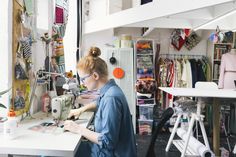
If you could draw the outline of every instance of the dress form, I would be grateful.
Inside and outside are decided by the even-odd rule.
[[[220,69],[220,73],[218,87],[222,89],[235,89],[234,79],[235,81],[236,79],[236,63],[235,65],[236,59],[236,51],[235,47],[233,47],[230,52],[222,55]]]
[[[235,55],[236,55],[236,48],[232,48],[230,52],[228,53]]]

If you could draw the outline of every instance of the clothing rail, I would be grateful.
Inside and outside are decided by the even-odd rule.
[[[167,58],[185,58],[183,57],[190,58],[198,58],[196,59],[202,58],[207,56],[204,54],[190,54],[180,53],[178,54],[174,53],[176,54],[168,53],[163,53],[158,55],[161,57],[163,57],[163,56]]]

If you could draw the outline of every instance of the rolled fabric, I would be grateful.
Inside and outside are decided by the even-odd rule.
[[[215,157],[214,153],[203,144],[195,138],[192,136],[190,136],[189,143],[188,142],[188,147],[192,148],[192,150],[193,150],[202,157]],[[186,141],[187,139],[187,133],[184,129],[180,128],[177,130],[177,134],[182,140]]]

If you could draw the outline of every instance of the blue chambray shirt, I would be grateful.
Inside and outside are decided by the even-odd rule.
[[[95,131],[101,134],[98,140],[100,144],[92,144],[92,156],[95,157],[137,157],[136,148],[136,143],[134,133],[131,116],[127,101],[121,89],[120,89],[112,78],[105,86],[100,89],[100,97],[98,98],[97,109],[94,122]]]

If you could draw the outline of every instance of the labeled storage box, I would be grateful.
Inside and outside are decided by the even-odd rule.
[[[151,99],[137,99],[137,104],[140,105],[144,105],[145,103],[145,105],[149,104],[153,105],[155,102],[154,103],[154,98],[149,98]]]
[[[142,135],[151,135],[152,131],[153,120],[143,120],[139,119],[138,121],[139,125],[139,134]]]
[[[142,120],[153,120],[153,109],[154,105],[139,105],[139,119]]]

